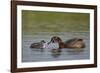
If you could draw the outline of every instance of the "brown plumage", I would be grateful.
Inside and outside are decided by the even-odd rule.
[[[71,39],[65,42],[65,48],[84,48],[85,47],[85,43],[84,43],[83,39],[79,38],[75,38]]]

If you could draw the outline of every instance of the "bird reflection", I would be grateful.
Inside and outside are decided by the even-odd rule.
[[[31,49],[31,51],[42,52],[44,52],[44,49],[40,49],[42,48],[38,49],[37,48],[35,49]]]
[[[52,49],[51,51],[51,55],[55,58],[59,57],[61,54],[61,49]]]
[[[70,56],[71,55],[79,54],[84,51],[84,49],[67,49],[66,53],[67,52]]]

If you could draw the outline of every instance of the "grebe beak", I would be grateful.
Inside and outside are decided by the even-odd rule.
[[[51,41],[47,43],[48,45],[52,42]]]

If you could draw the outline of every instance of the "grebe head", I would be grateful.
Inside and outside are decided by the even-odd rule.
[[[47,43],[43,40],[41,40],[41,42],[42,44]]]
[[[55,37],[52,37],[50,42],[54,43],[58,43],[62,42],[61,38],[57,36],[53,36]]]

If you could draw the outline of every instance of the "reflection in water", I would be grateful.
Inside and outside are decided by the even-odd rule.
[[[69,55],[77,55],[83,52],[84,52],[84,48],[78,49],[77,48],[75,49],[64,48],[60,49],[51,49],[50,52],[52,53],[50,53],[52,57],[56,58],[60,57],[61,53],[63,53],[62,49],[65,51],[63,52],[65,52]],[[31,49],[31,51],[35,52],[39,52],[37,53],[41,52],[40,53],[48,52],[45,50],[49,50],[47,49],[40,49],[34,48],[36,49]]]
[[[51,55],[55,58],[59,57],[61,54],[61,50],[59,49],[52,49],[51,51]]]
[[[67,49],[66,53],[67,51],[69,55],[77,55],[83,52],[84,52],[84,48],[79,49],[75,48],[77,49]]]
[[[33,51],[40,52],[44,52],[44,49],[40,49],[42,48],[38,49],[37,48],[35,49],[30,49]]]

